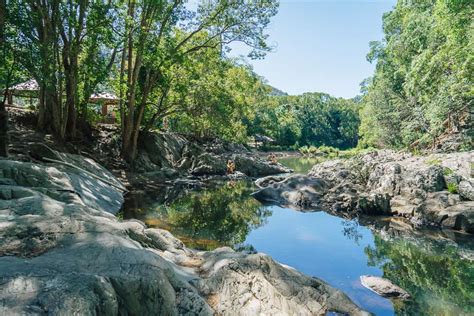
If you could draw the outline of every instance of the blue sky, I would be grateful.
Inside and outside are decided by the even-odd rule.
[[[374,68],[365,58],[369,48],[369,41],[382,39],[382,17],[383,13],[391,10],[397,0],[281,0],[279,12],[274,18],[268,30],[270,43],[275,45],[275,51],[268,54],[264,60],[258,60],[250,61],[257,73],[265,77],[270,84],[290,94],[299,94],[305,92],[325,92],[335,96],[348,98],[356,96],[360,89],[359,85],[362,80],[372,75]],[[238,47],[233,50],[232,55],[246,54],[244,49]]]

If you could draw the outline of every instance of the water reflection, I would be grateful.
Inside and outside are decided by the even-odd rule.
[[[264,224],[267,217],[271,216],[271,211],[250,196],[253,189],[250,183],[242,182],[230,182],[195,192],[189,192],[171,200],[164,204],[159,199],[153,207],[148,207],[148,212],[141,213],[136,207],[132,213],[130,209],[125,212],[125,218],[138,218],[144,221],[149,226],[163,228],[169,230],[182,240],[189,247],[205,250],[211,250],[221,246],[235,246],[243,242],[250,231]]]
[[[169,223],[176,228],[181,227],[186,228],[181,232],[194,239],[208,239],[216,241],[222,245],[233,246],[243,242],[250,231],[264,224],[267,217],[271,215],[271,211],[264,207],[249,195],[251,188],[244,182],[230,182],[217,189],[207,190],[198,194],[190,195],[176,201],[166,208]]]
[[[394,302],[394,308],[397,315],[472,315],[474,311],[474,265],[472,261],[465,259],[460,255],[459,246],[450,242],[430,240],[424,238],[410,239],[396,237],[392,238],[380,233],[374,233],[374,245],[365,248],[369,266],[375,266],[381,268],[384,276],[408,291],[415,299],[405,302]]]
[[[416,230],[405,221],[386,218],[363,218],[347,220],[322,212],[304,213],[289,209],[273,206],[264,207],[250,196],[254,188],[249,182],[219,183],[197,191],[188,191],[183,188],[171,187],[149,194],[128,197],[122,214],[124,218],[137,218],[144,221],[151,227],[165,228],[184,241],[188,247],[209,250],[222,246],[230,246],[238,250],[265,252],[281,263],[287,264],[306,274],[319,277],[348,294],[354,301],[365,309],[378,315],[474,315],[474,237],[448,231],[430,230],[424,231]],[[359,277],[365,273],[386,277],[412,294],[413,299],[406,302],[386,300],[360,285]]]
[[[285,158],[280,158],[279,157],[278,162],[289,168],[293,169],[295,173],[299,173],[304,174],[308,173],[314,165],[323,161],[323,158],[307,157],[283,157]]]

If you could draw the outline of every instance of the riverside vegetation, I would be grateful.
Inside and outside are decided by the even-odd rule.
[[[251,48],[248,58],[262,58],[272,50],[265,30],[278,10],[278,0],[238,1],[217,0],[188,3],[180,0],[154,1],[16,1],[0,0],[0,157],[0,313],[9,315],[80,314],[133,315],[166,314],[323,314],[333,311],[352,315],[385,314],[472,314],[474,204],[472,107],[474,102],[473,1],[400,1],[383,18],[384,40],[370,43],[367,59],[377,64],[374,75],[361,84],[361,94],[351,99],[336,98],[320,91],[291,96],[271,86],[243,59],[228,56],[233,43],[241,42]],[[357,246],[361,235],[371,239],[359,255],[379,270],[360,269],[351,286],[344,283],[343,268],[335,263],[338,279],[329,274],[299,266],[298,255],[311,252],[308,244],[300,249],[295,227],[307,223],[333,222],[342,217],[343,235]],[[298,223],[289,221],[272,237],[279,242],[281,252],[251,235],[287,216],[296,222],[300,216],[310,216]],[[272,140],[259,146],[265,150],[289,150],[295,152],[277,162],[251,147],[260,139]],[[32,79],[38,84],[34,90],[10,100],[16,84]],[[389,301],[352,287],[365,285],[385,297],[397,291],[398,297]],[[91,95],[112,95],[117,104],[93,103]],[[292,241],[298,253],[288,257],[281,235]],[[337,244],[332,247],[318,258],[338,257]],[[302,238],[313,246],[321,241],[305,234]],[[226,169],[229,160],[237,168],[231,175]],[[306,157],[296,162],[291,156],[299,153]],[[372,272],[381,274],[385,279],[364,275]],[[277,213],[291,208],[300,212]],[[284,265],[289,262],[304,273]],[[112,117],[115,124],[102,124]],[[292,168],[302,173],[291,176]]]

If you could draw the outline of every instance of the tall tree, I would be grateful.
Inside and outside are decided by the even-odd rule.
[[[6,80],[2,79],[0,90],[2,87],[4,92],[0,102],[0,156],[7,156],[8,153],[7,148],[8,140],[7,136],[8,128],[8,118],[5,104],[8,91],[8,80]],[[1,70],[0,73],[1,78],[9,77],[5,73],[4,69],[7,63],[7,53],[5,32],[6,22],[6,0],[0,0],[0,63]]]
[[[39,109],[38,128],[53,132],[61,138],[74,137],[76,130],[76,117],[78,104],[82,104],[88,100],[98,82],[98,76],[80,76],[83,66],[90,71],[91,65],[96,66],[99,74],[111,68],[115,53],[110,49],[112,32],[114,2],[92,1],[29,0],[25,2],[12,1],[12,13],[17,17],[16,22],[20,45],[17,53],[22,64],[39,84]],[[111,60],[106,60],[107,68],[92,62],[96,56],[96,60],[103,61],[103,54],[110,56]],[[78,88],[83,88],[81,94]],[[91,64],[85,65],[85,61]]]
[[[439,135],[457,131],[469,118],[469,113],[474,105],[473,77],[474,71],[474,34],[472,30],[474,26],[474,2],[467,0],[452,1],[438,0],[427,1],[417,0],[415,1],[399,1],[393,11],[384,15],[383,22],[385,37],[382,42],[372,42],[368,60],[376,63],[376,71],[365,90],[365,94],[362,101],[364,105],[360,132],[362,139],[362,145],[404,147],[418,144],[433,145]]]
[[[201,1],[194,10],[190,10],[181,0],[155,1],[139,1],[129,0],[128,5],[127,19],[121,67],[121,85],[120,95],[125,96],[125,101],[121,104],[123,156],[127,161],[132,162],[136,158],[138,138],[146,107],[155,104],[159,111],[162,97],[166,90],[163,86],[163,79],[162,74],[174,64],[179,62],[188,54],[193,54],[203,50],[219,48],[223,50],[231,43],[238,41],[253,47],[252,56],[259,57],[269,48],[265,42],[266,36],[264,31],[272,16],[276,14],[278,5],[277,0],[223,0]],[[162,95],[157,98],[156,90],[161,91]]]

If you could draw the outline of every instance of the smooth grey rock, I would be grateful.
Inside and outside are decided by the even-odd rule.
[[[38,190],[42,190],[47,194],[59,195],[63,192],[69,192],[77,194],[85,204],[91,207],[113,213],[118,212],[123,202],[122,191],[79,170],[65,165],[53,163],[44,165],[8,160],[0,160],[0,176],[13,182],[20,186],[29,187]],[[61,160],[77,166],[121,187],[123,186],[111,173],[92,160],[75,155],[60,153]]]
[[[322,179],[316,178],[311,178],[297,174],[286,177],[280,178],[275,177],[262,179],[258,180],[258,185],[263,187],[251,195],[259,201],[266,203],[273,203],[305,209],[312,207],[316,207],[320,205],[320,200],[323,194],[328,190],[329,186],[327,182]]]
[[[474,187],[471,181],[464,180],[459,182],[458,189],[459,195],[463,198],[467,200],[474,201]]]
[[[217,314],[230,315],[271,315],[276,314],[323,315],[330,311],[353,315],[370,315],[356,306],[340,291],[336,290],[320,279],[307,277],[295,270],[279,264],[266,255],[259,253],[249,255],[235,252],[227,247],[203,254],[204,262],[201,267],[205,278],[192,282],[201,292],[210,298],[209,302]],[[243,276],[251,282],[246,282],[241,278]]]
[[[210,252],[199,252],[185,247],[183,243],[164,230],[147,228],[142,222],[135,220],[121,222],[100,206],[108,203],[109,195],[98,195],[94,203],[77,192],[77,182],[71,181],[71,177],[83,177],[75,171],[28,163],[12,162],[2,164],[2,176],[14,179],[19,185],[0,185],[0,225],[2,232],[0,239],[0,315],[74,315],[212,315],[217,313],[224,315],[263,313],[311,315],[325,313],[330,310],[355,315],[368,315],[342,293],[318,279],[311,278],[280,264],[263,254],[250,255],[235,252],[227,247]]]
[[[153,177],[153,182],[156,178],[154,174],[164,168],[170,168],[179,171],[172,176],[176,177],[181,174],[189,174],[197,176],[205,176],[226,175],[227,160],[233,160],[236,166],[236,170],[250,177],[254,177],[291,172],[291,170],[278,163],[273,164],[261,158],[255,156],[242,145],[223,141],[218,139],[204,141],[187,137],[174,133],[149,132],[141,136],[140,134],[138,156],[134,165],[135,172],[140,174],[137,179],[145,178],[149,175]]]
[[[360,279],[363,286],[384,297],[390,298],[405,299],[410,298],[410,295],[404,290],[387,279],[375,276],[367,275],[362,275]]]

